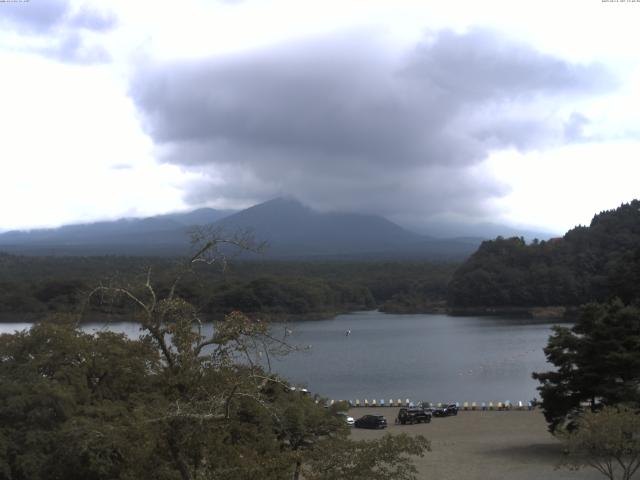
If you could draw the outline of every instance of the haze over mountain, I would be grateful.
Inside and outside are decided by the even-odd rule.
[[[464,237],[476,237],[488,239],[493,239],[499,236],[507,238],[514,237],[523,237],[527,241],[531,241],[537,238],[539,240],[547,240],[551,238],[561,236],[561,232],[546,231],[529,228],[522,228],[502,224],[485,222],[475,223],[468,223],[452,221],[438,221],[434,220],[425,222],[412,228],[409,225],[408,228],[419,233],[439,238]]]
[[[124,219],[86,224],[69,225],[58,228],[8,232],[0,235],[0,250],[16,253],[47,255],[51,254],[64,255],[124,254],[133,255],[181,255],[189,250],[189,232],[194,226],[212,224],[229,233],[239,230],[251,230],[257,240],[268,242],[266,258],[428,258],[457,259],[466,257],[474,251],[485,236],[457,238],[437,238],[412,232],[380,216],[363,214],[338,212],[318,212],[293,199],[277,198],[238,212],[217,210],[205,208],[186,213],[177,213],[139,219]]]
[[[189,231],[193,226],[213,223],[234,212],[207,208],[201,208],[190,212],[169,214],[145,218],[130,218],[92,223],[67,225],[58,228],[23,231],[11,231],[0,235],[0,249],[15,253],[38,254],[93,255],[110,254],[155,255],[184,253],[188,247]]]

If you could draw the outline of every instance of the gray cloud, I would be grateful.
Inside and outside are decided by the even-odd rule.
[[[492,32],[477,30],[462,35],[446,31],[433,34],[410,51],[392,52],[365,34],[312,40],[239,55],[142,67],[131,83],[131,95],[141,113],[145,128],[157,145],[159,159],[203,173],[203,179],[193,184],[184,198],[195,204],[218,199],[256,201],[280,194],[294,195],[317,207],[372,211],[393,216],[401,213],[432,214],[446,212],[468,215],[487,214],[490,199],[506,194],[506,187],[475,168],[492,150],[511,147],[526,151],[567,141],[567,125],[575,124],[576,118],[563,118],[558,111],[577,97],[610,90],[614,82],[600,66],[573,64],[509,41]]]
[[[133,168],[133,166],[129,164],[123,163],[119,163],[121,164],[117,164],[110,167],[111,170],[129,170]]]
[[[113,12],[92,9],[85,5],[76,10],[72,9],[70,0],[48,0],[46,1],[14,2],[5,2],[0,9],[0,21],[16,30],[28,33],[47,33],[56,28],[64,27],[81,28],[94,31],[106,31],[115,27],[117,20]]]
[[[483,102],[490,98],[494,100],[516,100],[527,99],[536,94],[560,94],[586,90],[607,89],[611,80],[604,70],[599,66],[574,64],[536,51],[529,46],[510,42],[488,30],[476,30],[466,34],[458,34],[448,31],[441,32],[435,37],[418,46],[409,63],[407,72],[437,88],[445,95],[451,94],[468,102],[479,101]]]
[[[89,65],[109,62],[111,58],[107,51],[99,45],[89,43],[76,31],[71,31],[62,36],[52,46],[36,50],[40,53],[50,58],[53,58],[62,62]]]
[[[581,113],[577,112],[573,112],[569,118],[566,122],[564,126],[564,134],[566,139],[573,142],[584,141],[588,139],[585,136],[583,131],[585,126],[587,126],[591,123],[589,119]]]
[[[73,27],[85,29],[98,32],[103,32],[113,29],[117,24],[117,18],[113,12],[107,11],[97,11],[84,6],[69,19],[69,25]]]
[[[102,33],[109,31],[117,25],[117,19],[112,12],[93,9],[85,5],[73,9],[69,0],[48,0],[44,2],[11,2],[0,4],[0,26],[16,32],[23,36],[28,40],[23,50],[34,52],[67,63],[90,64],[109,62],[110,58],[105,49],[93,42],[87,41],[86,34],[91,32]],[[34,46],[33,42],[37,45],[45,42],[46,46]]]
[[[31,32],[45,32],[60,24],[70,12],[70,6],[68,0],[49,0],[42,2],[7,2],[2,4],[0,10],[0,22],[13,26],[16,30]]]

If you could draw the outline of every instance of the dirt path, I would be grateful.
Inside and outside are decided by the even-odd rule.
[[[459,412],[458,416],[443,418],[434,418],[430,424],[406,425],[393,425],[398,408],[360,408],[351,410],[350,414],[356,418],[368,413],[383,414],[390,424],[386,430],[376,430],[352,429],[352,439],[368,439],[377,438],[387,433],[409,433],[422,434],[432,442],[432,451],[416,461],[422,478],[437,480],[542,480],[548,479],[569,480],[593,480],[604,478],[596,470],[586,469],[577,472],[556,468],[563,457],[559,442],[547,432],[544,418],[540,411],[487,411]]]

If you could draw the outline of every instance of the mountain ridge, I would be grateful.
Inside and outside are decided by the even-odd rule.
[[[240,211],[218,210],[203,208],[188,212],[172,213],[150,217],[67,225],[55,228],[0,233],[0,249],[9,253],[40,255],[138,255],[151,256],[182,255],[188,251],[190,244],[188,232],[197,225],[210,224],[229,233],[238,230],[252,230],[256,240],[268,242],[269,246],[265,257],[276,259],[316,258],[321,259],[462,259],[471,254],[485,237],[465,237],[443,238],[416,233],[378,215],[359,213],[317,211],[292,198],[278,197]]]

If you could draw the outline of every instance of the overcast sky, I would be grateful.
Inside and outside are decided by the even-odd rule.
[[[640,196],[640,2],[605,2],[601,0],[444,2],[388,0],[348,1],[261,0],[164,2],[32,0],[24,2],[0,2],[0,230],[149,215],[199,207],[242,208],[279,196],[292,196],[318,209],[378,213],[413,229],[434,220],[502,223],[558,232],[589,222],[593,214]]]

